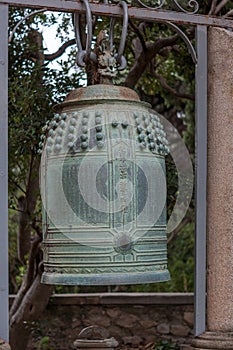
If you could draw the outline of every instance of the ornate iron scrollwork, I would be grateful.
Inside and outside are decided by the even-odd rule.
[[[174,7],[175,7],[175,9],[181,12],[192,14],[193,14],[197,13],[199,9],[199,5],[198,1],[194,0],[189,0],[185,6],[180,4],[180,2],[176,0],[172,0],[171,2],[171,6]],[[139,0],[135,0],[135,3],[139,4],[140,6],[151,10],[156,10],[161,9],[167,4],[166,0],[160,0],[156,1],[156,5],[154,6],[153,7],[146,4],[143,1]]]
[[[169,22],[164,22],[168,25],[175,31],[176,31],[178,35],[182,38],[186,45],[194,63],[195,64],[197,64],[197,55],[195,49],[192,44],[190,40],[183,30],[179,28],[176,24]]]
[[[180,6],[179,1],[173,0],[173,2],[175,6],[177,9],[178,10],[182,12],[193,14],[197,13],[199,9],[199,5],[198,1],[194,0],[192,0],[188,1],[187,6],[186,4],[187,9],[185,9],[181,4]]]
[[[157,5],[153,7],[147,5],[140,0],[135,0],[135,2],[145,8],[153,10],[156,10],[161,8],[165,5],[166,1],[167,0],[163,0],[157,1]]]

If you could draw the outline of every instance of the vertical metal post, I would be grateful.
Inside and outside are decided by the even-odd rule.
[[[198,61],[196,67],[196,170],[196,211],[195,244],[195,335],[197,336],[204,332],[206,328],[206,234],[207,210],[206,206],[207,178],[207,27],[198,25],[196,29],[196,43]]]
[[[8,5],[4,5],[0,4],[0,82],[1,86],[0,101],[0,337],[8,342],[9,334],[8,298]]]

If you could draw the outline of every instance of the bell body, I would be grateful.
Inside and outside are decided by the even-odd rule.
[[[158,115],[151,111],[148,105],[140,101],[136,93],[128,88],[105,85],[98,85],[78,89],[70,93],[64,103],[59,106],[58,112],[48,126],[47,135],[42,156],[41,175],[41,192],[44,209],[43,222],[43,240],[44,270],[41,283],[76,285],[103,285],[149,283],[169,280],[170,276],[167,267],[166,204],[166,181],[164,157],[168,151],[166,138]]]

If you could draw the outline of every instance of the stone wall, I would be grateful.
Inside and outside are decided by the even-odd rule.
[[[104,293],[102,294],[65,294],[52,297],[46,311],[40,319],[36,322],[27,325],[32,328],[32,339],[27,350],[38,349],[41,342],[47,341],[50,347],[45,348],[53,350],[69,350],[73,349],[73,341],[77,338],[80,331],[85,327],[92,325],[96,325],[104,327],[108,329],[111,336],[115,337],[120,344],[122,349],[127,344],[129,349],[137,348],[144,349],[145,344],[163,339],[168,339],[181,344],[189,342],[193,334],[193,294],[188,294],[164,293],[160,294],[156,293]],[[181,350],[189,347],[181,346]]]

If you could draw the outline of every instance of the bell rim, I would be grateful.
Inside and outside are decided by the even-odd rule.
[[[92,274],[63,274],[59,273],[43,272],[41,279],[41,283],[45,284],[58,285],[93,285],[122,285],[141,284],[163,282],[170,280],[170,274],[168,270],[149,272],[135,273],[114,273]]]

